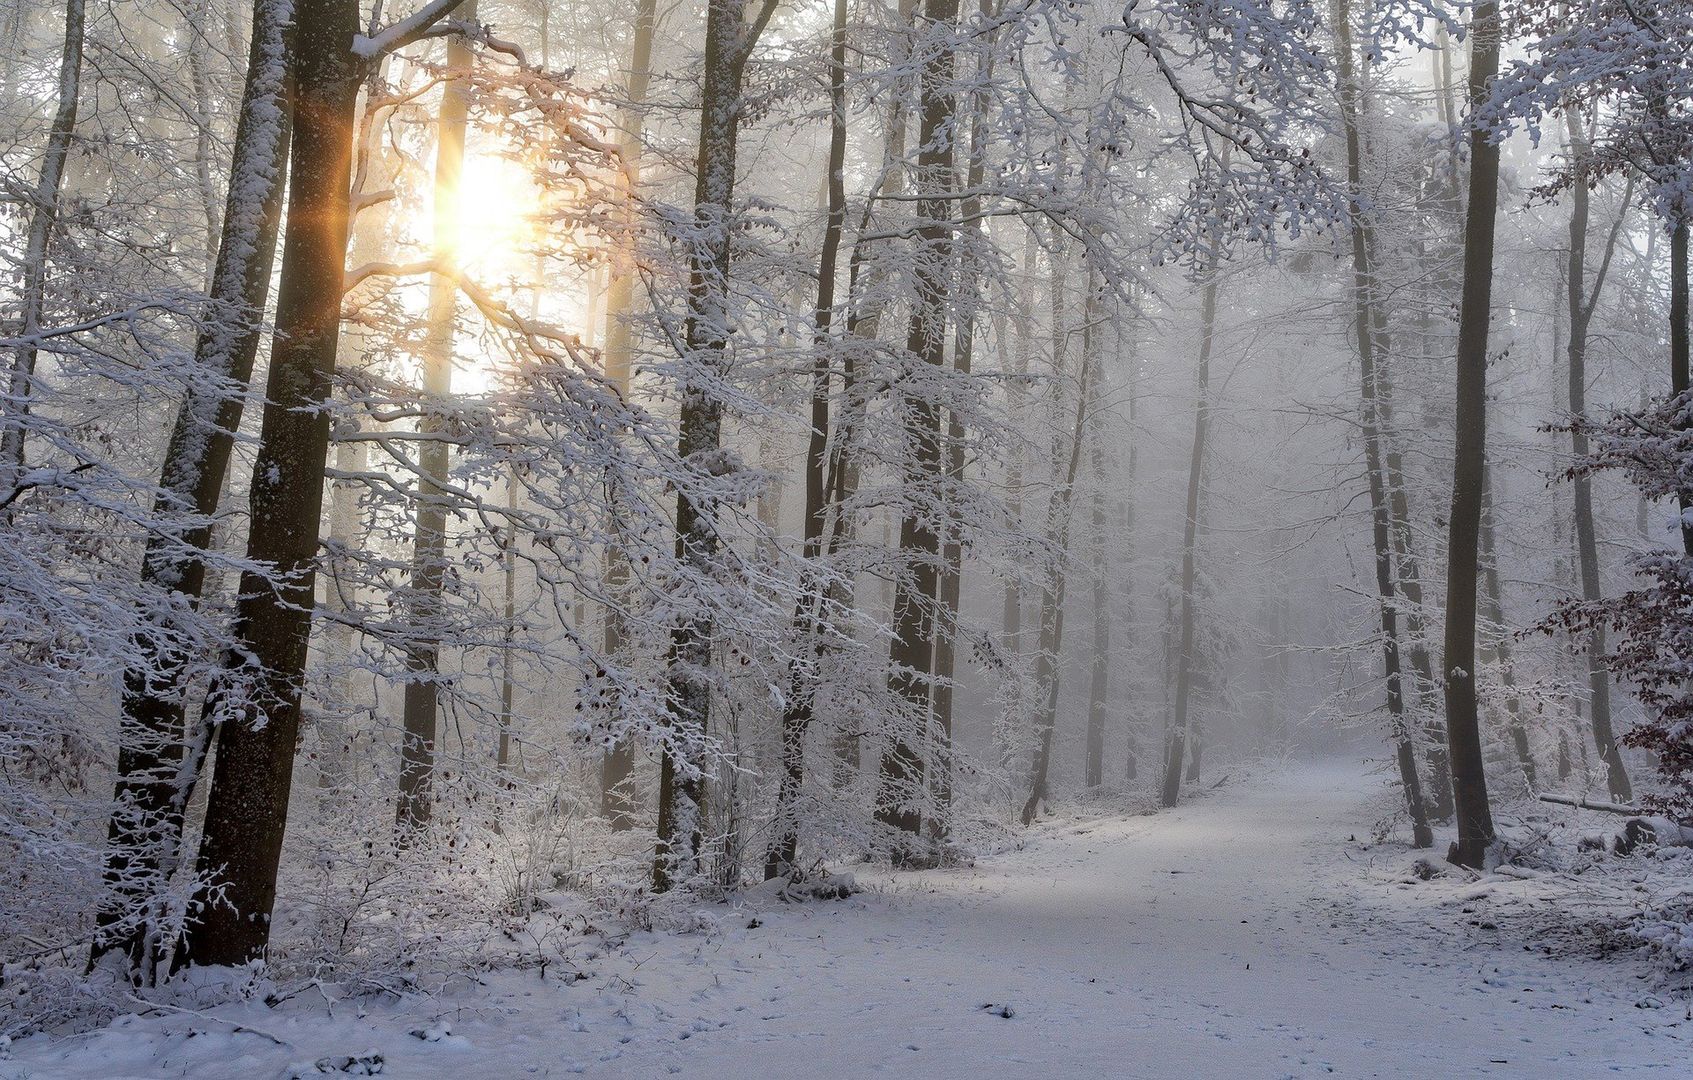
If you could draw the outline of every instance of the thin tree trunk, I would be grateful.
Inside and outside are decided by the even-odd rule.
[[[403,726],[396,819],[397,836],[402,843],[415,831],[427,826],[433,815],[433,779],[439,705],[440,624],[445,612],[443,592],[445,576],[447,511],[444,488],[450,467],[448,443],[428,437],[440,433],[442,420],[436,414],[420,421],[414,541],[410,586],[410,629],[402,710]],[[456,264],[459,239],[457,213],[464,158],[469,102],[469,69],[475,57],[462,36],[449,39],[446,58],[448,73],[439,110],[434,185],[434,256],[444,268]],[[426,330],[421,355],[423,401],[440,409],[450,404],[458,292],[455,278],[439,271],[430,280]],[[475,21],[477,0],[467,0],[458,9],[463,18]]]
[[[815,307],[811,399],[811,421],[805,465],[804,555],[810,565],[793,624],[806,661],[815,666],[820,658],[819,623],[827,601],[825,580],[817,564],[823,556],[825,527],[829,514],[827,478],[832,370],[831,334],[840,248],[846,215],[844,175],[848,127],[845,96],[848,0],[835,0],[831,41],[830,138],[827,161],[827,213],[818,274],[818,289]],[[795,874],[798,839],[798,804],[805,777],[804,738],[814,716],[818,671],[805,669],[797,658],[790,667],[787,703],[782,720],[781,747],[782,767],[773,840],[765,861],[765,879]]]
[[[953,239],[949,194],[953,185],[954,47],[951,40],[958,14],[958,0],[925,0],[925,36],[929,38],[919,80],[918,215],[914,305],[906,343],[907,352],[919,362],[935,369],[944,364]],[[910,718],[923,720],[923,742],[931,742],[935,612],[939,589],[939,539],[925,504],[944,484],[938,409],[930,394],[906,392],[902,401],[913,458],[906,471],[907,505],[901,516],[899,548],[910,568],[897,579],[893,601],[894,638],[890,648],[889,692],[906,701]],[[895,863],[912,866],[933,861],[920,840],[930,764],[906,731],[891,735],[882,752],[876,818],[889,832]]]
[[[150,537],[143,557],[141,583],[172,591],[196,606],[204,588],[206,568],[202,555],[211,543],[210,517],[217,511],[259,341],[280,216],[288,132],[286,29],[291,0],[257,0],[246,80],[235,136],[230,174],[245,181],[229,185],[205,322],[196,342],[194,368],[197,378],[180,405],[165,456],[154,512],[162,518],[188,514],[193,523],[179,532],[159,532]],[[119,756],[101,905],[90,963],[117,949],[128,955],[131,975],[149,982],[166,946],[148,912],[179,860],[188,777],[182,776],[186,736],[183,676],[189,657],[175,638],[168,611],[161,605],[143,613],[150,629],[135,636],[134,660],[124,673],[119,730]]]
[[[1569,410],[1578,418],[1585,412],[1586,352],[1590,323],[1602,291],[1617,233],[1614,229],[1598,270],[1590,296],[1585,295],[1587,230],[1589,224],[1588,145],[1573,111],[1566,119],[1576,180],[1570,187],[1571,209],[1566,285],[1569,328],[1567,347]],[[1633,790],[1612,727],[1609,671],[1606,666],[1606,629],[1602,620],[1595,620],[1590,629],[1586,653],[1592,735],[1599,758],[1606,764],[1608,788],[1614,802],[1632,802]],[[1602,600],[1590,476],[1579,471],[1573,478],[1573,512],[1583,600],[1596,605]],[[1580,462],[1588,453],[1586,433],[1579,426],[1572,429],[1573,460]]]
[[[1096,421],[1091,452],[1095,489],[1093,496],[1091,526],[1093,631],[1088,720],[1085,756],[1085,782],[1088,787],[1098,787],[1104,783],[1104,745],[1108,703],[1110,648],[1110,624],[1109,589],[1105,548],[1106,516],[1104,500],[1105,460],[1103,449],[1103,433]]]
[[[1200,491],[1209,416],[1209,371],[1215,327],[1217,286],[1215,266],[1208,271],[1203,290],[1201,344],[1199,356],[1197,402],[1186,499],[1181,581],[1180,647],[1176,657],[1175,690],[1173,722],[1165,759],[1161,798],[1162,805],[1172,807],[1178,804],[1188,732],[1195,630],[1194,601],[1197,527],[1200,513]]]
[[[1127,348],[1127,415],[1129,436],[1122,518],[1123,554],[1121,579],[1123,583],[1124,607],[1124,624],[1132,636],[1136,624],[1134,616],[1134,572],[1136,556],[1136,483],[1138,472],[1138,450],[1140,439],[1138,424],[1139,359],[1138,335],[1132,335]],[[1141,680],[1133,679],[1125,692],[1124,731],[1126,743],[1125,780],[1132,781],[1138,779],[1138,739],[1136,711]],[[1124,654],[1131,655],[1130,651],[1135,643],[1131,641]]]
[[[687,317],[684,333],[686,367],[699,369],[698,375],[685,372],[680,379],[679,455],[702,478],[719,470],[723,405],[713,385],[727,374],[729,334],[729,289],[737,150],[745,64],[777,2],[768,0],[750,23],[741,0],[712,0],[708,3]],[[680,760],[669,745],[661,755],[656,849],[653,872],[653,891],[662,892],[697,875],[705,806],[704,763]],[[711,695],[710,667],[716,628],[709,612],[702,612],[673,628],[667,675],[668,723],[682,739],[703,738],[709,730]],[[694,576],[710,579],[720,549],[714,501],[678,491],[676,557]]]
[[[1405,707],[1394,572],[1391,511],[1381,437],[1375,298],[1369,227],[1362,208],[1362,152],[1359,128],[1360,93],[1354,80],[1350,12],[1347,0],[1334,0],[1333,13],[1339,69],[1340,109],[1346,144],[1353,271],[1354,331],[1360,361],[1361,415],[1368,478],[1387,701],[1401,783],[1412,824],[1414,847],[1427,848],[1433,844]]]
[[[656,19],[656,0],[637,0],[625,107],[620,116],[619,156],[624,170],[628,206],[622,223],[626,233],[617,249],[606,296],[604,370],[607,381],[622,393],[628,393],[634,352],[633,316],[637,278],[635,252],[637,222],[634,205],[640,166],[643,114],[651,73],[651,60]],[[626,738],[607,748],[601,767],[601,812],[615,832],[633,827],[637,801],[632,789],[636,747]],[[615,542],[605,549],[605,581],[608,594],[616,601],[626,592],[631,572],[627,556]],[[603,610],[603,650],[608,657],[617,657],[627,645],[627,629],[620,602],[615,602]]]
[[[51,123],[36,187],[29,197],[29,222],[24,243],[19,336],[23,342],[15,351],[5,399],[0,410],[6,421],[0,436],[0,493],[11,492],[20,481],[24,470],[26,420],[31,409],[38,349],[33,341],[40,332],[45,306],[47,269],[51,237],[58,219],[62,187],[78,114],[85,21],[85,0],[67,0],[55,114]]]
[[[1040,638],[1036,658],[1035,680],[1039,711],[1036,726],[1037,743],[1030,771],[1029,793],[1019,818],[1024,826],[1031,824],[1041,803],[1048,798],[1048,784],[1059,693],[1058,660],[1062,650],[1067,576],[1065,565],[1073,512],[1074,496],[1086,427],[1093,404],[1094,384],[1097,375],[1088,359],[1092,350],[1084,349],[1078,388],[1078,397],[1065,472],[1049,503],[1047,535],[1054,563],[1048,570],[1042,598]]]
[[[1671,225],[1670,267],[1671,271],[1670,331],[1672,394],[1679,396],[1689,392],[1689,222],[1679,219]],[[1693,498],[1684,490],[1677,493],[1681,515],[1681,533],[1686,554],[1693,557]]]
[[[516,551],[517,533],[515,516],[518,494],[518,485],[514,474],[509,472],[506,479],[507,507],[512,517],[507,526],[501,556],[501,569],[503,581],[503,620],[501,658],[501,691],[497,738],[496,767],[503,772],[511,767],[511,746],[514,717],[514,645],[516,634]]]
[[[330,663],[338,668],[331,677],[329,696],[323,714],[317,718],[318,780],[325,808],[332,812],[336,801],[344,795],[351,780],[352,753],[346,721],[353,699],[353,680],[349,667],[354,647],[355,629],[346,619],[356,608],[356,581],[343,581],[333,560],[324,604],[331,616],[323,634]],[[359,492],[364,485],[357,479],[337,479],[331,484],[330,543],[331,552],[352,551],[361,543],[363,527],[359,510]],[[336,447],[336,472],[354,475],[366,471],[369,443],[356,439],[339,442]]]
[[[1478,549],[1482,483],[1486,453],[1486,373],[1499,175],[1500,147],[1478,118],[1499,65],[1500,25],[1496,0],[1479,0],[1470,23],[1471,56],[1469,86],[1471,164],[1464,250],[1464,271],[1456,361],[1456,404],[1453,493],[1450,515],[1443,674],[1458,837],[1449,858],[1465,866],[1481,868],[1495,837],[1487,791],[1475,680]]]
[[[1027,374],[1029,357],[1032,346],[1030,328],[1033,318],[1032,296],[1034,292],[1035,232],[1031,227],[1025,231],[1024,253],[1019,266],[1023,306],[1014,322],[1013,362],[1012,377],[1007,383],[1007,403],[1008,423],[1014,426],[1021,424],[1026,397],[1022,380]],[[1002,630],[1007,652],[1015,656],[1021,650],[1021,596],[1017,575],[1007,575],[1002,606]],[[1008,514],[1014,527],[1020,526],[1023,516],[1024,454],[1020,440],[1012,449],[1006,481]]]
[[[1496,505],[1490,465],[1484,476],[1483,506],[1480,544],[1483,584],[1482,617],[1491,625],[1478,650],[1482,664],[1497,662],[1505,694],[1506,727],[1526,783],[1531,791],[1538,788],[1535,765],[1521,711],[1510,644],[1510,632],[1506,623],[1496,550]]]

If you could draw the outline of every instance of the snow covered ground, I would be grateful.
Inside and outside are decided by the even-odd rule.
[[[1667,986],[1638,952],[1588,949],[1577,932],[1553,939],[1556,898],[1533,879],[1440,877],[1425,883],[1408,874],[1414,855],[1369,841],[1383,782],[1355,763],[1319,763],[1227,785],[1174,811],[1146,817],[1054,820],[1036,829],[1026,847],[967,869],[873,877],[869,891],[845,902],[786,905],[772,901],[716,910],[718,930],[689,935],[641,933],[583,948],[575,967],[504,973],[430,997],[338,999],[309,990],[272,1009],[256,1002],[130,1017],[83,1037],[22,1040],[0,1062],[1,1078],[265,1078],[317,1074],[317,1062],[380,1054],[383,1076],[420,1080],[574,1075],[701,1078],[910,1076],[927,1078],[1428,1076],[1584,1077],[1630,1073],[1693,1076],[1693,1026],[1685,993]]]

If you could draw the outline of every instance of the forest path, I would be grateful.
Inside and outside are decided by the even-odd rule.
[[[208,1023],[153,1017],[53,1046],[31,1039],[0,1065],[0,1077],[166,1076],[268,1078],[329,1054],[383,1053],[388,1077],[429,1078],[560,1076],[724,1078],[901,1076],[927,1078],[1457,1076],[1585,1077],[1652,1069],[1685,1076],[1690,1058],[1679,1008],[1636,1009],[1648,989],[1640,963],[1542,954],[1535,943],[1460,914],[1466,885],[1404,885],[1405,851],[1366,843],[1384,785],[1359,764],[1302,765],[1222,788],[1157,816],[1044,822],[1026,849],[986,859],[973,869],[887,875],[850,901],[719,912],[724,929],[708,935],[640,934],[584,964],[581,982],[540,981],[532,971],[497,974],[481,988],[395,1005],[342,1003],[332,1016],[303,994],[282,1009],[226,1005]],[[431,1043],[406,1032],[431,1023],[452,1033]]]

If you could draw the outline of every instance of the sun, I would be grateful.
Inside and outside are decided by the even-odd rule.
[[[437,236],[437,246],[450,252],[460,268],[483,277],[526,277],[532,274],[535,231],[539,192],[521,163],[501,154],[467,154],[457,189],[450,201],[451,211]]]

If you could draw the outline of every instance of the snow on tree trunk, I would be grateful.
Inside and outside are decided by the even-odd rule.
[[[939,412],[931,389],[901,389],[901,401],[912,458],[905,470],[906,501],[902,510],[898,543],[905,565],[895,584],[889,689],[910,707],[904,724],[889,736],[882,752],[876,817],[889,831],[888,844],[897,865],[926,864],[935,859],[921,835],[932,770],[950,768],[947,733],[936,730],[931,700],[939,587],[940,540],[930,503],[945,487]],[[913,307],[905,348],[912,362],[938,370],[944,364],[948,305],[952,287],[953,211],[949,197],[953,184],[955,28],[958,0],[926,0],[923,15],[924,58],[919,78],[919,143],[916,178],[918,192]]]
[[[75,131],[81,88],[86,0],[67,0],[55,114],[51,123],[35,189],[28,194],[29,221],[24,240],[19,338],[0,411],[5,426],[0,429],[0,494],[14,489],[21,479],[25,460],[25,440],[38,352],[35,339],[42,329],[50,244],[60,210],[61,191]]]
[[[259,343],[281,209],[289,123],[285,30],[292,16],[293,0],[256,0],[246,79],[207,310],[196,342],[192,383],[178,411],[164,459],[155,514],[185,524],[150,536],[141,567],[142,582],[171,591],[190,607],[198,604],[206,581],[204,554],[208,547]],[[102,901],[90,963],[120,949],[128,957],[131,977],[149,980],[166,947],[157,924],[163,891],[179,861],[183,820],[199,763],[186,753],[184,678],[193,645],[181,639],[174,610],[162,605],[142,613],[147,629],[134,637],[132,659],[124,674],[119,725],[120,746]]]
[[[822,646],[818,636],[829,583],[814,565],[824,556],[826,524],[840,509],[830,505],[827,474],[833,358],[830,350],[840,246],[846,218],[845,163],[847,140],[846,78],[847,0],[835,0],[831,36],[830,75],[830,138],[826,162],[826,217],[818,269],[818,286],[813,316],[814,333],[810,396],[810,424],[804,468],[803,554],[808,562],[793,623],[803,653],[790,664],[787,701],[781,721],[780,740],[781,772],[773,837],[765,862],[765,879],[795,874],[798,842],[798,804],[805,777],[804,746],[806,734],[814,718],[818,655]]]
[[[676,517],[676,559],[701,582],[711,578],[720,548],[712,486],[735,468],[721,448],[723,401],[715,384],[727,374],[729,336],[729,286],[736,159],[745,64],[774,5],[770,0],[752,23],[738,0],[711,0],[708,4],[693,224],[689,260],[689,295],[681,373],[678,454],[701,485],[678,490]],[[680,759],[675,745],[704,739],[709,731],[714,624],[708,608],[701,607],[673,628],[667,666],[667,698],[673,741],[662,751],[653,888],[660,893],[697,875],[704,814],[704,762]]]

